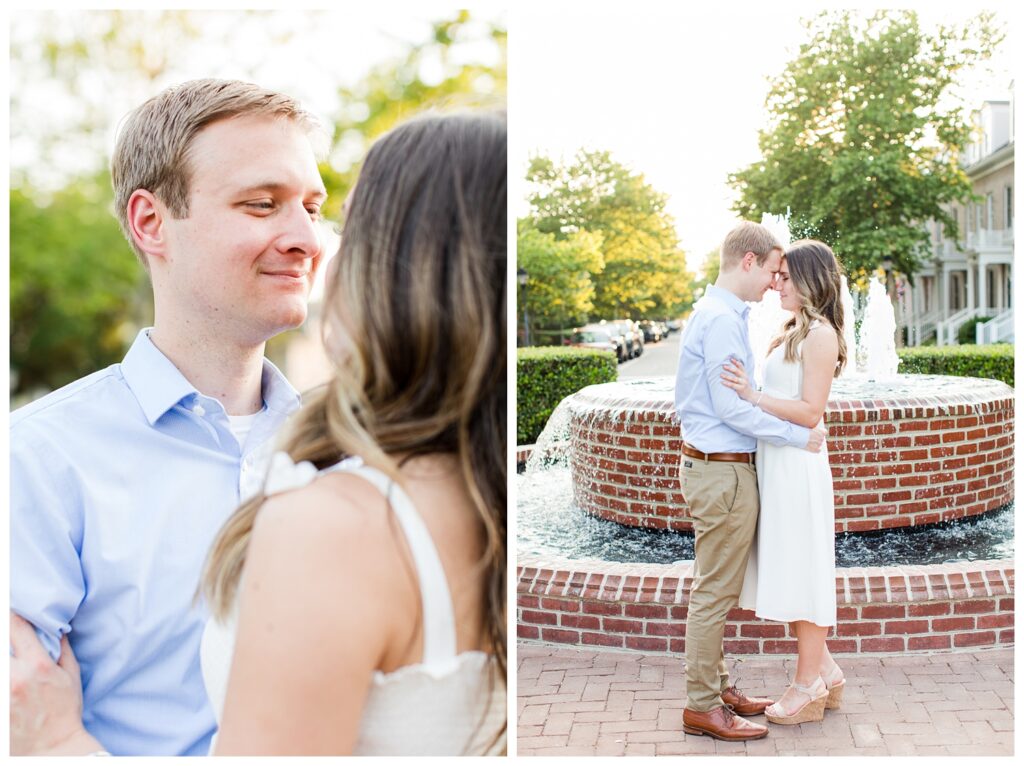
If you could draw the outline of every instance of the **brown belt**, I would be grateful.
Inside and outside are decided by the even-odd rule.
[[[705,453],[684,442],[682,450],[683,454],[692,457],[704,460],[719,462],[737,462],[750,464],[754,463],[754,453]]]

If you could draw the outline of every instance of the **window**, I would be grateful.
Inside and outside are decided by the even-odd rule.
[[[1005,203],[1004,218],[1004,228],[1010,231],[1013,227],[1013,186],[1007,186],[1004,190],[1004,199]]]
[[[992,192],[989,192],[986,197],[986,223],[985,228],[990,230],[994,228],[994,197]]]

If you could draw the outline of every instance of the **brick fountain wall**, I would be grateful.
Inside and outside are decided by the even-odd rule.
[[[931,523],[970,516],[997,508],[1013,500],[1013,390],[998,381],[959,378],[942,396],[898,396],[830,401],[825,416],[836,497],[836,532],[854,532]],[[837,569],[838,626],[828,636],[832,652],[908,652],[1006,645],[1014,643],[1014,567],[1012,559],[932,565]],[[518,639],[677,654],[685,652],[685,629],[692,564],[627,564],[520,556],[518,562]],[[691,529],[677,479],[681,436],[670,395],[624,394],[622,387],[593,386],[581,393],[570,418],[570,454],[576,503],[591,514],[620,523],[662,529]],[[726,627],[725,650],[732,654],[795,654],[796,642],[787,625],[758,620],[750,611],[733,609]]]
[[[830,463],[834,480],[837,534],[935,523],[980,514],[1006,505],[1013,497],[1014,390],[999,381],[964,378],[946,378],[956,382],[940,396],[908,396],[830,401],[825,412]],[[686,502],[679,488],[680,429],[671,396],[624,396],[621,383],[586,388],[575,402],[570,418],[573,485],[576,504],[586,512],[621,524],[659,529],[691,530]]]
[[[829,649],[834,652],[896,653],[1014,644],[1014,568],[1011,560],[932,565],[837,569],[837,626],[829,635]],[[518,569],[518,639],[676,654],[685,653],[685,632],[692,564],[667,565],[577,561],[552,561],[533,556],[520,557]],[[725,651],[731,654],[796,654],[796,642],[787,625],[759,620],[749,610],[733,609],[726,626]]]

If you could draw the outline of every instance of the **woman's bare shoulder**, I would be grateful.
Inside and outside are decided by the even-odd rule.
[[[817,360],[830,361],[833,365],[838,357],[839,347],[839,337],[837,331],[829,323],[821,322],[809,330],[803,345],[803,356],[805,361],[813,361]]]
[[[253,531],[254,545],[262,539],[277,547],[289,547],[304,555],[315,555],[322,550],[333,566],[349,566],[356,561],[363,565],[381,563],[382,551],[394,549],[389,542],[394,533],[389,521],[386,500],[375,487],[357,476],[339,472],[319,476],[307,486],[269,497],[258,512]]]

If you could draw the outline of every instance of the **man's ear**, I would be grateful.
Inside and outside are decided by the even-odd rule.
[[[132,236],[139,249],[150,259],[165,259],[167,252],[166,233],[163,224],[166,210],[149,190],[137,189],[131,196],[127,204],[127,221]]]
[[[745,272],[749,272],[755,263],[757,258],[756,254],[751,251],[747,251],[744,255],[741,261],[741,266]]]

